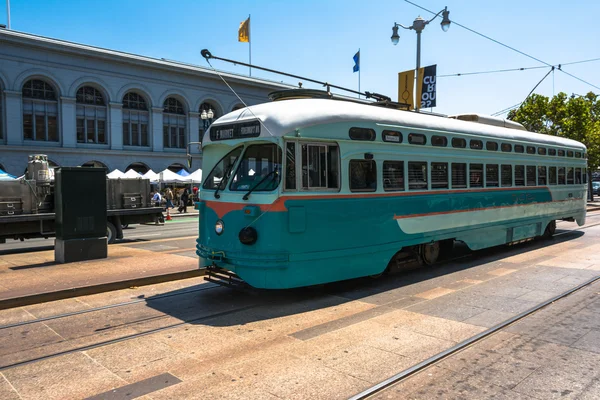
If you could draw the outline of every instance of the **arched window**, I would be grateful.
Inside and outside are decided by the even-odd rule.
[[[170,97],[165,100],[163,107],[163,146],[166,148],[185,148],[187,143],[186,136],[186,121],[184,108],[181,102],[174,98]]]
[[[123,99],[123,144],[127,146],[148,146],[148,128],[149,114],[147,104],[143,97],[136,93],[127,93]]]
[[[202,141],[205,132],[215,119],[220,118],[216,111],[216,107],[212,104],[208,102],[205,102],[200,105],[199,110],[200,115],[199,134],[200,141]]]
[[[104,163],[97,161],[89,161],[85,163],[80,166],[85,167],[104,168],[108,173],[108,168]]]
[[[132,163],[124,170],[127,171],[131,169],[132,169],[137,172],[143,174],[144,174],[149,171],[149,167],[145,164],[141,162],[135,162],[133,163]]]
[[[107,113],[105,101],[100,91],[93,87],[89,86],[83,86],[76,92],[77,138],[77,143],[86,143],[107,144],[106,125],[106,115]]]
[[[59,140],[57,119],[58,115],[58,103],[56,93],[53,87],[44,81],[37,79],[31,79],[24,84],[22,90],[23,114],[23,136],[25,140],[57,142]]]

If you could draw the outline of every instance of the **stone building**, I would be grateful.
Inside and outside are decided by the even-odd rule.
[[[214,119],[244,105],[213,70],[193,65],[110,50],[4,29],[0,30],[0,167],[12,175],[23,175],[29,154],[46,154],[54,166],[103,166],[110,170],[117,168],[123,171],[133,168],[141,173],[151,169],[157,172],[169,167],[174,170],[186,167],[186,147],[188,142],[199,142],[204,130],[202,111],[213,111]],[[222,76],[247,105],[269,101],[267,95],[270,91],[291,88],[287,85],[232,73],[221,72]],[[197,146],[190,146],[197,161],[202,158]],[[200,166],[202,162],[195,161],[194,167]]]

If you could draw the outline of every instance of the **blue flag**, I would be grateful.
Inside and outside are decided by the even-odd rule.
[[[354,67],[353,68],[353,72],[355,72],[359,71],[360,67],[360,50],[354,55],[353,59],[355,63]]]

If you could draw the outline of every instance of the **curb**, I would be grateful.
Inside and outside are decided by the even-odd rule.
[[[194,269],[185,271],[130,279],[122,281],[104,283],[95,285],[65,289],[52,292],[36,293],[36,294],[4,299],[0,300],[0,310],[2,310],[19,307],[83,296],[125,289],[135,286],[144,286],[172,281],[199,277],[205,275],[205,269]]]

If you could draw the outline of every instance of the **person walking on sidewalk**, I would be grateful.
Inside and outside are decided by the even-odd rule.
[[[181,196],[181,202],[179,210],[179,212],[187,213],[187,204],[189,197],[189,192],[187,187],[186,187],[183,192]]]
[[[174,208],[173,199],[173,193],[170,187],[167,187],[165,194],[166,204],[166,210],[168,210],[170,208]]]

